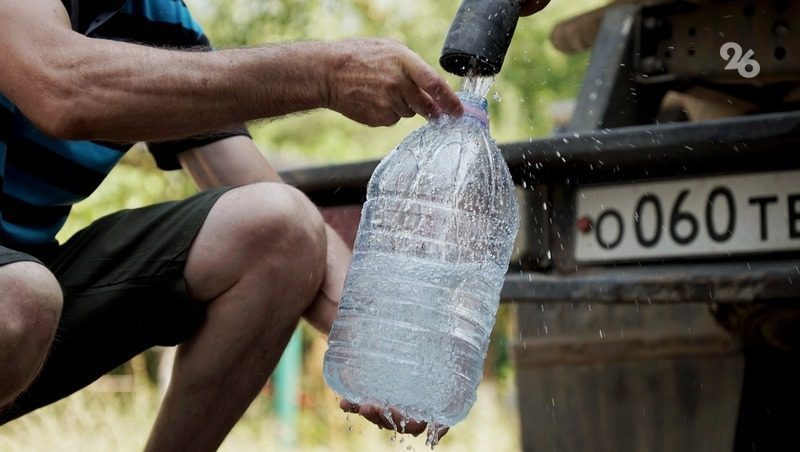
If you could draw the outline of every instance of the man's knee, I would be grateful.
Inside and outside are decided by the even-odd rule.
[[[255,250],[262,250],[265,256],[269,254],[273,257],[285,257],[289,260],[298,260],[318,261],[324,257],[325,238],[324,223],[318,210],[302,192],[286,184],[256,184],[236,189],[243,193],[234,207],[240,220],[231,232],[236,243],[250,245]]]
[[[63,300],[59,285],[54,276],[45,268],[39,264],[31,262],[18,262],[0,267],[0,374],[4,375],[0,382],[0,405],[9,397],[22,390],[33,378],[41,367],[57,328]]]
[[[285,184],[269,183],[259,183],[232,189],[220,198],[210,212],[194,244],[187,263],[187,279],[194,295],[202,299],[210,299],[237,282],[246,274],[256,278],[271,278],[296,287],[307,287],[315,294],[324,272],[326,243],[324,222],[318,210],[302,192]]]

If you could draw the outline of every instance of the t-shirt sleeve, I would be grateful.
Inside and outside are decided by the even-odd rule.
[[[147,143],[148,148],[155,160],[158,167],[164,170],[171,170],[180,169],[181,166],[177,157],[181,152],[208,144],[227,138],[235,136],[250,136],[244,125],[240,127],[227,129],[212,133],[183,139],[159,142],[151,142]]]

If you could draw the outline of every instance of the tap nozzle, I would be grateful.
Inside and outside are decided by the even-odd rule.
[[[443,69],[457,75],[464,76],[470,73],[477,75],[493,75],[499,72],[514,33],[520,12],[521,0],[464,0],[458,10],[447,35],[439,62]]]

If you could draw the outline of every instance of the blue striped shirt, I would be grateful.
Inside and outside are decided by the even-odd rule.
[[[130,144],[59,140],[48,136],[37,129],[19,110],[16,106],[0,93],[0,244],[12,248],[25,248],[54,244],[56,234],[63,225],[72,205],[88,197],[124,155]],[[181,0],[61,0],[70,14],[73,29],[90,37],[174,48],[210,48],[208,40]],[[232,135],[247,133],[241,130],[213,134],[208,137],[154,144],[149,146],[160,167],[171,170],[179,167],[175,156],[181,151]]]

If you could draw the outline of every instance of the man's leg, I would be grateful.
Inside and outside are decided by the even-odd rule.
[[[234,189],[221,196],[212,209],[191,247],[185,273],[190,295],[209,304],[205,323],[193,337],[179,346],[171,382],[147,446],[150,451],[192,451],[215,450],[261,389],[274,368],[300,317],[319,289],[325,268],[325,241],[324,224],[315,206],[297,190],[282,184],[257,184]]]
[[[29,386],[40,370],[46,357],[56,330],[62,306],[62,294],[55,277],[41,264],[30,261],[22,261],[0,266],[0,411]]]

